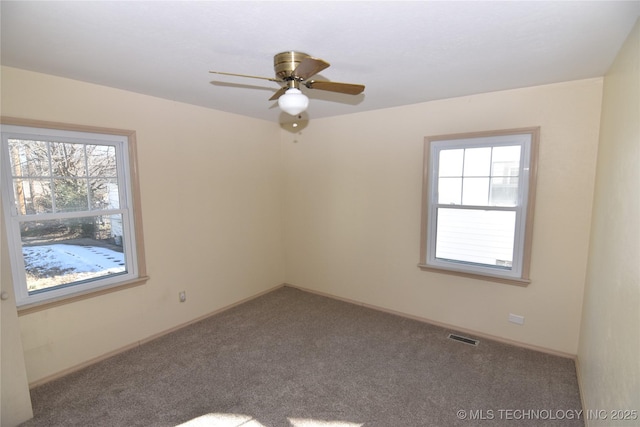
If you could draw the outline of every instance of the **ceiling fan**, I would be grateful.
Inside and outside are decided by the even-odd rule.
[[[329,67],[329,63],[321,59],[312,57],[305,53],[292,51],[278,53],[274,57],[274,68],[276,77],[272,78],[216,71],[211,71],[209,73],[269,80],[283,85],[269,100],[277,100],[280,107],[283,111],[291,115],[297,115],[306,110],[309,100],[300,90],[301,84],[310,89],[315,89],[348,94],[357,95],[364,91],[365,85],[358,84],[342,83],[309,79],[319,72]]]

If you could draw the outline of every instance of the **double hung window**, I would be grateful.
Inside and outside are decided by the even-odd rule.
[[[421,258],[419,266],[424,269],[433,269],[468,275],[476,275],[523,284],[528,283],[529,263],[535,189],[535,169],[539,128],[432,137],[425,138],[425,160],[424,167]]]
[[[144,263],[142,259],[142,231],[138,212],[134,212],[137,204],[137,184],[131,156],[135,154],[135,133],[126,131],[100,132],[93,129],[71,130],[33,126],[2,124],[2,138],[3,202],[16,299],[18,307],[46,302],[135,282],[144,276]]]

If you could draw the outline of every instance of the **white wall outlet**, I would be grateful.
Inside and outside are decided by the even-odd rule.
[[[186,300],[186,291],[182,291],[180,292],[179,293],[179,301],[181,302],[185,302]]]
[[[524,316],[513,314],[510,313],[508,317],[509,322],[514,323],[519,325],[523,325],[524,323]]]

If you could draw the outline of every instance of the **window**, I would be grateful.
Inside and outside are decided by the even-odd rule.
[[[508,283],[525,284],[529,282],[529,264],[533,218],[537,148],[540,128],[525,129],[430,137],[425,138],[421,249],[419,268],[465,275],[478,276]]]
[[[146,279],[142,245],[142,230],[135,172],[135,133],[126,131],[46,124],[13,120],[3,119],[2,132],[2,196],[17,305],[23,307],[58,301],[126,285],[141,283]]]

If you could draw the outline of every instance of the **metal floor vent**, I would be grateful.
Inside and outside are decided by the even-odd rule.
[[[477,346],[479,342],[478,340],[462,336],[455,334],[449,334],[448,337],[449,339],[475,346]]]

